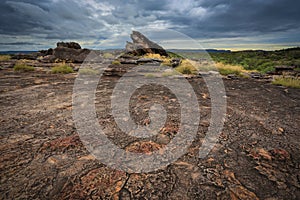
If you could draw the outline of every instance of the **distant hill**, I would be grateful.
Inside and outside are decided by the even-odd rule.
[[[167,49],[167,51],[174,52],[174,53],[179,52],[189,52],[196,53],[201,52],[216,53],[229,53],[232,51],[228,50],[224,50],[210,49]]]

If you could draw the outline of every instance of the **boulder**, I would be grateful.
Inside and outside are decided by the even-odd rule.
[[[151,41],[145,36],[139,32],[137,31],[133,31],[131,35],[132,42],[127,42],[126,47],[126,52],[134,55],[141,56],[148,53],[159,54],[163,56],[168,56],[167,52],[160,46],[157,44]]]
[[[59,47],[54,49],[53,54],[56,60],[57,59],[63,61],[75,63],[82,63],[91,51],[92,50],[84,49],[78,49],[62,47]]]
[[[53,55],[53,50],[54,49],[50,48],[47,50],[40,50],[39,52],[40,56],[44,56]]]
[[[123,64],[135,64],[136,65],[137,64],[137,60],[133,59],[130,59],[120,58],[120,63]]]
[[[90,52],[92,51],[87,49],[82,49],[80,45],[78,43],[74,42],[58,42],[56,48],[54,49],[51,48],[47,50],[43,50],[39,51],[39,56],[43,57],[38,60],[46,63],[50,63],[59,61],[63,61],[75,63],[82,63]]]
[[[181,64],[181,59],[179,58],[174,58],[171,60],[171,64],[173,68],[175,68]]]

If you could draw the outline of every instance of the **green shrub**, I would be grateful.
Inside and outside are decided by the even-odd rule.
[[[65,74],[72,73],[74,72],[73,68],[68,65],[67,66],[64,62],[63,64],[58,65],[54,67],[53,66],[51,70],[53,74],[54,73],[58,73]]]
[[[272,83],[272,84],[276,85],[280,85],[288,87],[296,88],[300,88],[300,79],[294,78],[278,77],[279,78],[275,78]]]
[[[19,62],[18,60],[14,66],[14,71],[20,71],[25,72],[34,71],[34,67],[32,66],[28,66],[24,61],[20,60]]]
[[[271,72],[275,71],[275,68],[272,66],[268,66],[270,67],[267,67],[263,69],[260,70],[260,72],[266,74],[264,73]]]

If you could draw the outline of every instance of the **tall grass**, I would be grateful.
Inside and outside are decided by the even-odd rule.
[[[163,61],[161,65],[165,66],[169,66],[173,65],[171,63],[171,58],[164,56],[159,55],[161,54],[155,54],[149,53],[143,56],[145,58],[158,59]]]
[[[26,72],[33,71],[34,71],[34,67],[32,66],[27,65],[25,61],[24,60],[20,60],[16,62],[13,69],[14,69],[14,71]]]
[[[57,73],[66,74],[75,72],[74,71],[72,67],[68,65],[63,62],[64,63],[59,64],[59,65],[52,67],[51,72],[56,74]]]
[[[232,65],[220,63],[216,63],[215,65],[221,75],[227,75],[231,74],[240,75],[243,73],[246,73],[253,72],[256,70],[246,70],[240,65]]]
[[[9,55],[0,55],[0,61],[7,61],[11,59],[11,56]]]
[[[277,77],[279,78],[275,78],[272,83],[272,84],[276,85],[280,85],[288,87],[296,88],[300,88],[300,79],[287,77]]]
[[[177,67],[174,69],[180,73],[185,74],[195,74],[197,73],[197,69],[196,68],[191,62],[192,61],[186,60],[182,60],[181,64]]]

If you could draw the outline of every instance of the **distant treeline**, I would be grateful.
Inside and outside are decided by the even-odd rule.
[[[283,65],[288,66],[294,66],[300,69],[300,47],[292,48],[280,50],[272,51],[253,50],[233,52],[209,52],[214,61],[219,62],[226,64],[237,65],[242,65],[245,69],[250,70],[257,70],[264,73],[271,71],[274,71],[274,67]]]
[[[9,55],[24,54],[29,54],[39,52],[37,51],[0,51],[0,55]]]

